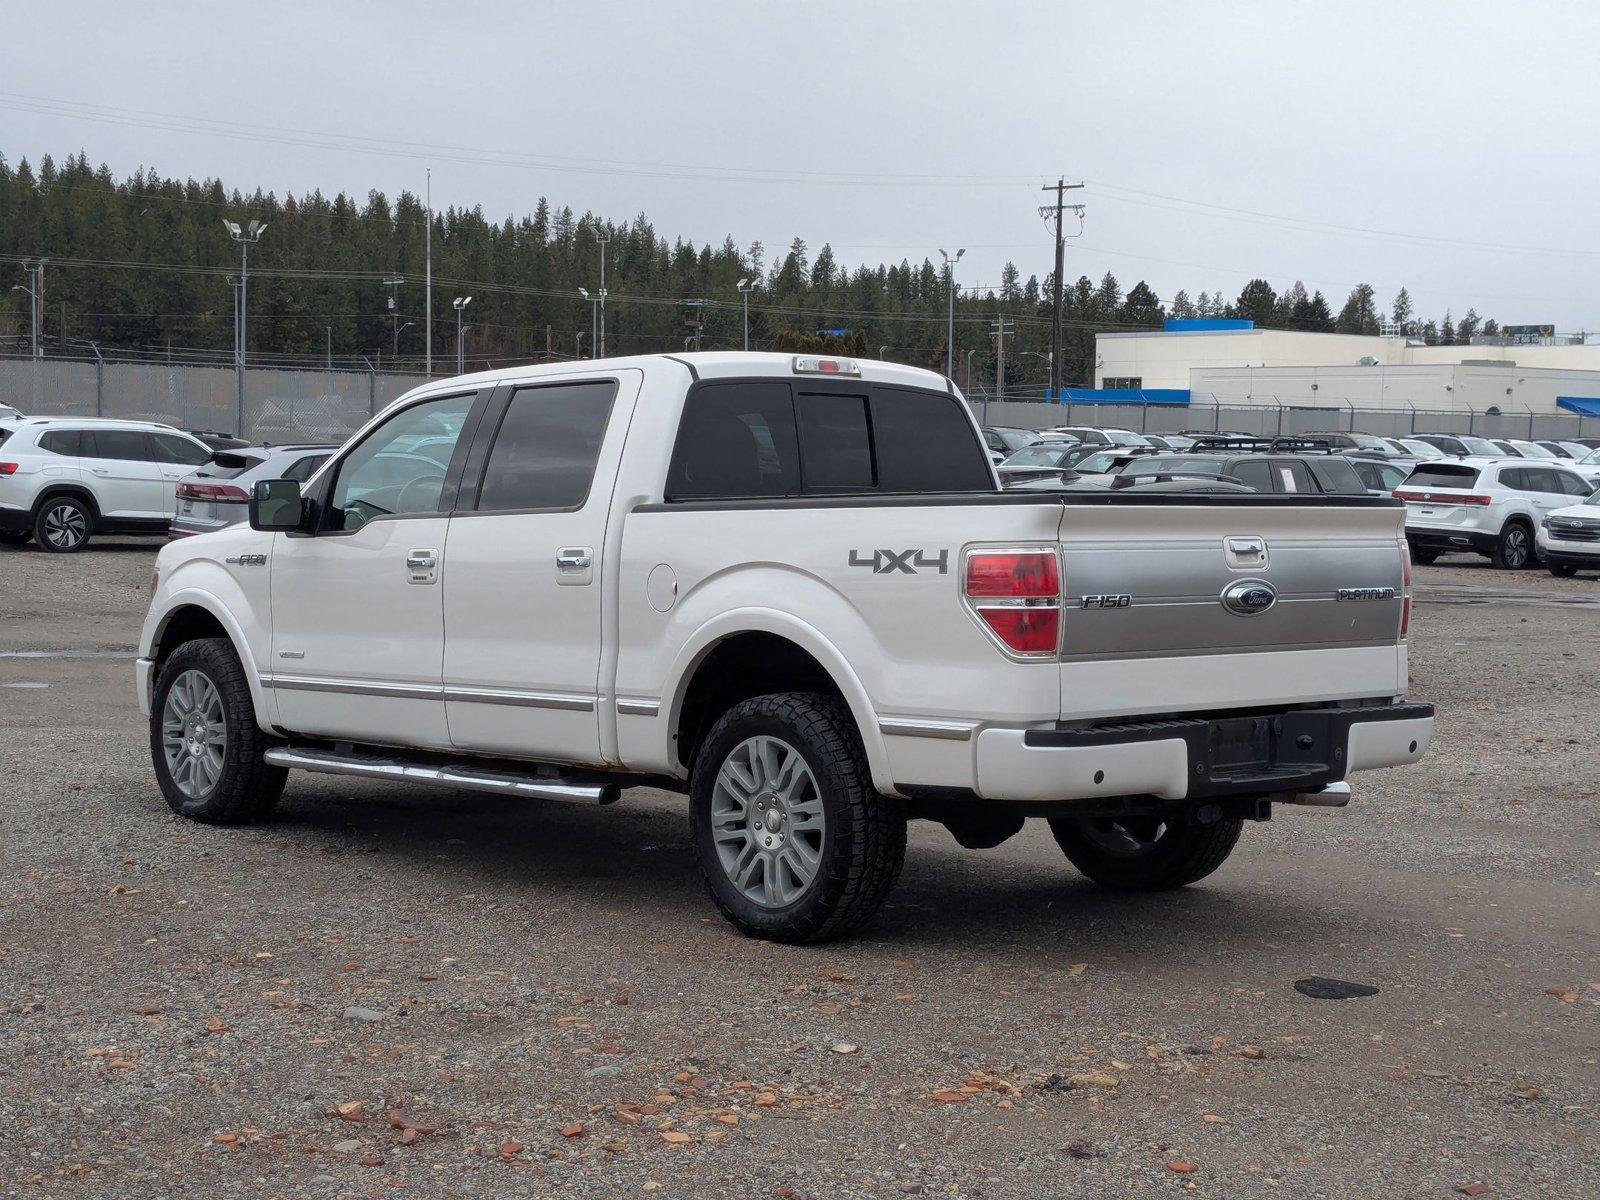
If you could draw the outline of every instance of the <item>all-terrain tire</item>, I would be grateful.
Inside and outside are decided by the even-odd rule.
[[[697,750],[690,774],[691,836],[700,873],[714,904],[729,922],[748,936],[788,943],[812,943],[836,937],[866,922],[879,908],[901,873],[906,848],[906,818],[903,803],[874,790],[860,738],[848,711],[837,698],[811,693],[786,693],[753,697],[732,706],[718,719]],[[714,806],[719,774],[728,760],[754,739],[772,739],[797,752],[812,775],[824,818],[818,867],[806,888],[785,904],[762,904],[743,892],[719,857]]]
[[[1142,834],[1158,825],[1156,818],[1052,818],[1049,823],[1057,844],[1077,869],[1099,885],[1118,890],[1145,891],[1169,890],[1193,883],[1215,872],[1233,851],[1243,827],[1242,819],[1222,819],[1202,825],[1191,811],[1162,819],[1166,829],[1143,850],[1115,849],[1114,829],[1120,826],[1134,828]]]
[[[272,741],[258,726],[247,678],[231,643],[223,637],[189,641],[175,649],[162,665],[154,690],[149,729],[150,750],[155,776],[170,807],[180,815],[207,824],[243,824],[261,819],[274,807],[284,788],[288,770],[265,763],[264,756]],[[197,671],[216,691],[225,734],[220,770],[211,786],[186,792],[175,776],[167,755],[168,699],[176,682]]]

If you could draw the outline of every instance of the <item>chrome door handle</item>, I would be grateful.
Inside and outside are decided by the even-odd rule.
[[[556,565],[560,571],[581,571],[589,569],[592,562],[591,551],[587,548],[562,548],[557,551],[556,558]]]
[[[437,551],[429,548],[415,548],[408,551],[405,562],[409,582],[415,584],[433,584],[437,578]]]

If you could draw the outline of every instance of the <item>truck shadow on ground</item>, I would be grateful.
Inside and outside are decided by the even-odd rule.
[[[258,832],[321,843],[328,853],[364,856],[363,876],[391,874],[380,890],[455,896],[467,892],[528,915],[531,935],[551,911],[621,914],[625,920],[605,922],[620,948],[639,953],[664,940],[727,934],[745,945],[717,915],[703,889],[690,848],[684,800],[656,792],[631,807],[627,797],[613,809],[562,803],[534,804],[467,793],[316,780],[293,779],[274,818]],[[986,954],[1027,956],[1031,966],[1047,967],[1101,951],[1129,958],[1233,959],[1245,946],[1287,938],[1325,945],[1351,937],[1349,918],[1315,897],[1286,890],[1236,858],[1205,883],[1166,894],[1115,893],[1096,886],[1074,871],[1037,822],[997,851],[963,851],[938,826],[916,822],[902,879],[877,917],[858,934],[817,950],[781,948],[788,953],[826,953],[853,945],[904,946],[968,955],[981,946]],[[1258,841],[1243,850],[1273,852]]]

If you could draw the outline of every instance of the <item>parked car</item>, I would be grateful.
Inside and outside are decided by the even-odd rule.
[[[1136,447],[1150,447],[1149,443],[1144,436],[1129,430],[1105,428],[1063,426],[1054,428],[1054,432],[1070,435],[1086,445]]]
[[[240,449],[252,445],[248,440],[224,432],[208,430],[187,430],[191,435],[209,447],[214,451]]]
[[[336,447],[329,445],[307,445],[303,446],[261,447],[214,452],[211,461],[180,480],[176,486],[176,512],[168,534],[169,538],[187,537],[220,529],[246,520],[251,490],[256,479],[293,479],[304,484]]]
[[[1535,534],[1545,516],[1591,494],[1591,485],[1576,472],[1557,466],[1503,460],[1485,463],[1441,462],[1420,464],[1393,494],[1406,502],[1406,532],[1414,561],[1427,565],[1447,550],[1470,550],[1490,559],[1497,568],[1516,570],[1531,565],[1536,555]]]
[[[1490,440],[1469,435],[1437,434],[1417,434],[1415,438],[1433,446],[1450,456],[1459,458],[1478,457],[1494,460],[1506,457],[1505,451]]]
[[[1600,484],[1600,449],[1595,449],[1571,464],[1563,464],[1586,478],[1593,484]]]
[[[1343,455],[1311,455],[1224,451],[1220,452],[1199,452],[1180,455],[1158,454],[1140,458],[1123,466],[1119,473],[1121,479],[1188,474],[1232,479],[1262,493],[1294,493],[1310,495],[1364,495],[1367,491],[1349,460]]]
[[[1344,456],[1370,494],[1388,496],[1403,483],[1417,464],[1418,460],[1411,458],[1366,456],[1352,454]]]
[[[1427,441],[1414,437],[1390,438],[1403,455],[1423,461],[1434,461],[1451,457],[1447,452]]]
[[[1403,701],[1410,585],[1399,506],[1322,496],[1317,520],[1252,495],[1001,494],[967,404],[937,373],[877,361],[725,352],[523,367],[425,383],[376,416],[309,481],[258,481],[248,523],[161,549],[134,675],[157,787],[177,814],[216,825],[252,821],[275,804],[289,769],[454,784],[514,798],[613,801],[626,786],[672,786],[687,793],[692,852],[714,905],[743,933],[789,942],[823,941],[865,922],[887,897],[904,861],[907,818],[938,820],[969,848],[999,846],[1038,814],[1076,867],[1106,886],[1149,893],[1200,880],[1227,859],[1245,823],[1282,804],[1344,805],[1352,772],[1418,761],[1431,741],[1433,706]],[[417,463],[409,480],[368,471],[438,412],[457,416],[458,441],[443,477]]]
[[[15,545],[34,539],[45,550],[61,553],[80,551],[97,533],[166,533],[174,516],[174,484],[199,464],[210,461],[213,451],[191,436],[167,425],[106,419],[32,417],[8,425],[9,434],[0,448],[0,541]]]
[[[1009,487],[1024,480],[1047,477],[1059,478],[1062,472],[1071,470],[1071,464],[1066,461],[1079,448],[1073,443],[1033,445],[1017,451],[1008,457],[995,468],[1003,486]]]
[[[1035,431],[1013,427],[984,426],[981,431],[987,448],[993,460],[998,463],[1018,451],[1034,443],[1038,436]]]
[[[4,404],[0,404],[0,422],[5,422],[14,421],[22,419],[24,415],[21,411],[10,405]]]
[[[1172,452],[1182,452],[1190,448],[1194,442],[1193,438],[1180,434],[1143,434],[1144,439],[1156,449]]]
[[[1386,438],[1376,435],[1351,431],[1308,431],[1295,436],[1323,442],[1333,448],[1365,451],[1369,453],[1386,455],[1397,453]]]
[[[1530,441],[1514,439],[1490,439],[1504,451],[1507,457],[1517,457],[1545,461],[1557,461],[1559,457],[1539,444]]]
[[[1580,570],[1600,570],[1600,492],[1596,492],[1576,505],[1552,510],[1543,517],[1536,535],[1536,546],[1550,573],[1557,576],[1572,576]]]
[[[1576,461],[1586,457],[1590,451],[1588,447],[1574,441],[1540,440],[1536,443],[1548,450],[1558,458],[1566,460]]]

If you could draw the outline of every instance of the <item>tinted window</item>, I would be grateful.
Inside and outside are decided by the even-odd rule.
[[[291,479],[304,483],[327,459],[329,454],[320,454],[303,457],[283,472],[282,478]]]
[[[875,484],[871,435],[869,431],[866,396],[857,394],[817,393],[800,392],[794,400],[799,425],[804,487],[808,493],[871,490]]]
[[[581,506],[589,493],[601,444],[616,391],[616,384],[609,380],[520,388],[513,395],[490,450],[477,505],[479,510],[567,509]]]
[[[83,436],[81,430],[54,429],[45,431],[38,439],[39,447],[49,452],[66,456],[80,457],[83,452]]]
[[[1513,490],[1526,491],[1533,490],[1529,471],[1519,468],[1501,469],[1498,479],[1500,486]]]
[[[186,439],[168,434],[154,433],[148,435],[153,442],[155,461],[193,465],[200,465],[211,460],[211,452],[202,446]]]
[[[1527,478],[1526,486],[1530,490],[1538,492],[1564,494],[1564,489],[1558,477],[1558,472],[1547,468],[1527,468],[1524,472]]]
[[[1477,484],[1479,473],[1476,468],[1445,463],[1420,464],[1405,480],[1407,488],[1433,488],[1470,489]],[[1502,472],[1502,482],[1505,475],[1511,472]]]
[[[1319,458],[1308,457],[1305,464],[1317,481],[1322,491],[1329,493],[1348,494],[1358,494],[1365,490],[1365,485],[1347,460],[1334,457]]]
[[[147,444],[144,432],[100,429],[85,432],[85,455],[99,459],[133,461],[153,461],[153,451]],[[92,441],[93,449],[88,448]]]
[[[1259,460],[1236,462],[1230,473],[1241,482],[1261,492],[1270,492],[1274,490],[1271,474],[1267,463]]]
[[[1580,496],[1588,496],[1592,490],[1590,485],[1580,477],[1565,471],[1555,471],[1555,475],[1562,491],[1569,495]]]
[[[693,388],[686,402],[666,491],[667,499],[713,499],[797,495],[800,491],[800,467],[793,405],[789,385],[781,382],[731,383],[708,383]]]
[[[450,458],[476,396],[472,394],[429,400],[404,409],[378,427],[341,461],[327,519],[327,528],[353,530],[379,515],[422,515],[437,512]]]
[[[971,424],[962,402],[949,395],[878,386],[872,396],[872,425],[879,491],[894,493],[993,491],[994,483],[984,456],[973,437]]]

